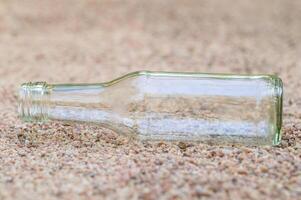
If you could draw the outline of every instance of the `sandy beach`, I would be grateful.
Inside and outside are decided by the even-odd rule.
[[[149,1],[51,0],[44,1],[34,0],[2,0],[0,4],[0,185],[0,199],[199,199],[300,199],[301,193],[301,56],[301,1],[262,0],[248,1],[229,0]],[[46,81],[50,83],[88,83],[108,81],[130,72],[139,70],[253,74],[278,74],[284,82],[283,123],[283,139],[281,145],[277,147],[217,146],[203,144],[176,142],[151,142],[131,141],[121,134],[94,125],[74,124],[63,122],[33,123],[24,123],[18,118],[17,111],[18,88],[21,83],[31,81]]]

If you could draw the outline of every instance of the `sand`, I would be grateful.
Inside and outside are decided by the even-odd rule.
[[[301,2],[297,0],[287,1],[276,0],[234,1],[176,1],[143,1],[49,0],[45,1],[33,0],[20,1],[14,0],[2,0],[0,4],[0,118],[0,199],[176,199],[301,199],[301,101],[300,97],[301,75]],[[76,82],[103,82],[135,70],[207,72],[232,73],[267,73],[278,74],[283,80],[285,86],[283,140],[279,147],[212,146],[204,144],[130,141],[125,137],[106,129],[95,126],[55,122],[30,124],[19,120],[16,113],[17,99],[17,88],[21,83],[29,81],[46,81],[51,83]]]

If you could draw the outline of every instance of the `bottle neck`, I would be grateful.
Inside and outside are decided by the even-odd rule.
[[[28,121],[36,121],[34,120],[41,121],[47,119],[47,104],[51,89],[50,88],[45,82],[36,82],[34,83],[31,82],[27,83],[23,83],[19,91],[19,105],[18,109],[19,115],[23,120]]]
[[[78,109],[87,110],[96,106],[98,106],[101,100],[100,95],[104,90],[104,86],[101,84],[63,84],[51,85],[44,82],[37,82],[33,83],[29,82],[22,85],[19,92],[19,113],[20,117],[27,121],[44,121],[48,119],[72,120],[76,120],[77,113]],[[71,113],[75,113],[73,117],[72,117]],[[67,112],[70,115],[66,115]]]

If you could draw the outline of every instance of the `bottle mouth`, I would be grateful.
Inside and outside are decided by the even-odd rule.
[[[22,84],[19,90],[19,102],[18,111],[20,118],[21,118],[26,121],[37,121],[46,120],[48,115],[48,105],[47,107],[49,97],[50,89],[47,83],[45,82],[28,82],[30,83],[26,83]]]

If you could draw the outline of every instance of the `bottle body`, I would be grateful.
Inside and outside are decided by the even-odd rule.
[[[43,83],[25,84],[21,87],[20,94],[21,99],[20,114],[26,119],[46,119],[76,121],[97,123],[110,128],[118,132],[125,133],[143,140],[165,140],[188,141],[197,141],[213,143],[241,143],[253,145],[274,145],[280,143],[280,136],[282,109],[282,83],[280,79],[274,76],[263,75],[255,76],[224,75],[214,74],[186,73],[151,72],[135,72],[110,82],[97,84],[74,84],[50,85]]]

